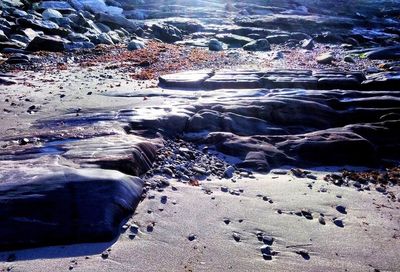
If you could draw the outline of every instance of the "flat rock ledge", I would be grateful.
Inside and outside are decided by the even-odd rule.
[[[47,142],[40,144],[31,142],[32,136],[28,136],[5,147],[0,154],[0,223],[0,250],[5,250],[53,245],[93,242],[102,242],[111,241],[119,234],[122,221],[134,212],[142,196],[143,182],[138,176],[149,170],[155,158],[156,147],[140,138],[122,133],[110,135],[90,135],[90,129],[85,130],[87,139],[67,139],[55,140],[51,132],[43,130],[41,137],[47,137]],[[68,133],[76,135],[72,126]]]
[[[214,71],[201,71],[195,72],[191,71],[160,76],[159,81],[160,86],[170,88],[211,89],[211,90],[228,88],[241,89],[264,88],[298,88],[318,90],[330,90],[334,89],[355,90],[398,90],[400,82],[400,74],[397,72],[382,72],[368,75],[361,71],[316,70],[277,70],[263,71],[252,70],[232,71],[228,70]]]

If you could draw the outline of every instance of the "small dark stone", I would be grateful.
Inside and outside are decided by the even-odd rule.
[[[336,207],[336,210],[341,213],[343,214],[347,214],[346,207],[340,205]]]
[[[188,239],[190,241],[192,241],[198,238],[197,237],[195,234],[189,234]]]
[[[344,228],[344,225],[342,220],[336,219],[333,221],[335,225],[341,228]]]

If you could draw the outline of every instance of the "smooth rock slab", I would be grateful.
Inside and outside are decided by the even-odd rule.
[[[74,169],[69,167],[59,166],[28,168],[21,167],[18,171],[14,169],[3,172],[2,182],[0,186],[0,203],[1,207],[0,214],[0,249],[8,249],[26,247],[32,247],[48,245],[103,241],[112,240],[119,232],[120,221],[134,211],[141,197],[143,183],[139,178],[128,176],[116,171],[96,169]]]
[[[191,72],[186,72],[161,76],[159,78],[159,84],[164,87],[187,88],[196,88],[201,87],[202,83],[206,80],[212,75],[212,71],[197,71],[199,72],[189,71]]]

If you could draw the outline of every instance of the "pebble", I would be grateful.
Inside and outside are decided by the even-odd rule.
[[[263,237],[262,235],[262,240],[264,244],[272,245],[274,241],[274,238],[270,236],[266,235],[264,235]]]
[[[320,224],[325,225],[326,224],[325,220],[323,216],[320,216],[318,220]]]
[[[109,256],[109,252],[107,251],[103,251],[105,252],[102,252],[101,256],[103,259],[107,259]]]
[[[294,253],[301,255],[305,260],[309,260],[310,259],[310,255],[309,255],[308,251],[302,249],[297,251]]]
[[[221,186],[221,191],[223,192],[227,192],[230,190],[225,186]]]
[[[260,247],[261,253],[264,254],[268,255],[272,255],[271,249],[268,245],[264,245]]]
[[[198,237],[194,234],[189,234],[188,236],[188,240],[191,241],[198,239],[196,238]]]
[[[347,214],[346,207],[345,207],[341,205],[340,205],[336,207],[336,210],[341,213],[343,214]]]
[[[241,238],[241,237],[238,233],[234,232],[232,236],[233,238],[236,242],[240,242]]]
[[[313,219],[313,217],[311,213],[307,211],[301,211],[301,213],[306,219],[311,220]]]
[[[339,219],[336,219],[332,222],[337,226],[343,228],[344,228],[344,226],[343,221]]]

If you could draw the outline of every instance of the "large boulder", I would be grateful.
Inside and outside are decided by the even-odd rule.
[[[171,25],[165,24],[153,24],[151,27],[152,32],[154,36],[164,42],[169,43],[174,43],[174,42],[182,40],[182,35],[181,31],[177,28]]]
[[[141,197],[143,183],[139,178],[128,176],[116,171],[96,169],[76,169],[59,166],[53,166],[48,168],[41,167],[13,169],[12,171],[3,171],[2,183],[0,187],[0,204],[2,208],[0,212],[0,249],[10,249],[14,248],[101,241],[110,241],[119,233],[119,226],[122,220],[134,211]]]
[[[43,36],[38,36],[33,39],[29,44],[26,49],[26,50],[31,51],[44,51],[57,52],[61,52],[65,50],[66,48],[67,41],[58,37],[53,36],[41,35]]]

